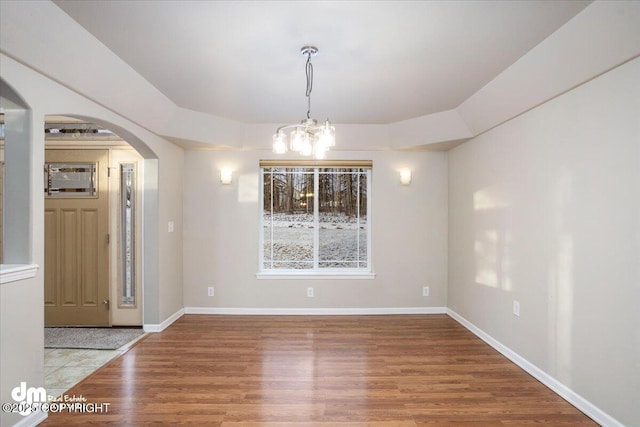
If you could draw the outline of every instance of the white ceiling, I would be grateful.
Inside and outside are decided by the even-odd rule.
[[[304,118],[306,112],[304,56],[299,53],[302,45],[313,44],[319,48],[319,54],[312,60],[315,72],[311,116],[320,119],[328,118],[337,123],[391,123],[454,108],[490,81],[588,5],[591,1],[496,1],[224,1],[99,1],[56,0],[56,4],[180,107],[249,123],[290,123]]]

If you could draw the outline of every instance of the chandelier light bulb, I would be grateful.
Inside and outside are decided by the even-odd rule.
[[[273,135],[273,152],[277,154],[283,154],[287,152],[287,148],[286,144],[284,140],[285,136],[283,132],[281,131],[280,131]]]
[[[302,151],[303,145],[304,136],[304,132],[301,129],[297,128],[293,131],[292,131],[290,136],[291,140],[291,149],[298,152]]]
[[[328,147],[332,147],[336,145],[335,136],[335,129],[330,123],[328,119],[327,119],[325,123],[325,127],[324,132],[328,140]]]
[[[309,133],[305,132],[302,140],[302,144],[301,149],[300,151],[302,155],[306,156],[310,156],[313,152],[313,148],[310,135]]]
[[[332,125],[331,127],[328,120],[323,127],[318,142],[319,146],[320,145],[326,150],[335,145],[335,137],[333,129],[334,129]]]

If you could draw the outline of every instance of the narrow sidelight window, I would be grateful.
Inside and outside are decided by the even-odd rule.
[[[121,217],[120,222],[121,226],[120,235],[121,246],[120,250],[121,278],[121,291],[120,306],[135,306],[136,301],[135,288],[136,273],[135,268],[135,216],[136,208],[135,204],[136,196],[136,175],[135,164],[120,164],[120,171]]]

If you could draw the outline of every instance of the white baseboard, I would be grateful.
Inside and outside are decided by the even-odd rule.
[[[150,332],[154,333],[163,331],[165,329],[169,326],[174,322],[185,314],[185,309],[183,308],[176,312],[159,324],[144,324],[142,329],[146,332]]]
[[[206,314],[229,315],[388,315],[411,314],[446,314],[446,307],[392,307],[362,308],[234,308],[212,307],[185,307],[185,314]]]
[[[469,321],[451,309],[447,308],[446,313],[451,317],[492,347],[502,354],[535,378],[599,424],[604,427],[624,427],[624,425],[557,380],[486,333]]]
[[[45,421],[48,416],[48,412],[36,411],[21,419],[21,420],[13,425],[13,427],[33,427]]]

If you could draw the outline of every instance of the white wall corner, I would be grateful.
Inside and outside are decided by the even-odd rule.
[[[458,111],[454,109],[441,112],[435,113],[412,119],[396,122],[389,125],[389,135],[391,147],[395,149],[420,149],[435,144],[452,141],[463,141],[471,138],[474,136],[467,125],[463,120]]]
[[[174,108],[171,116],[164,122],[162,127],[158,133],[163,137],[185,148],[240,149],[242,142],[242,130],[245,125],[240,122],[208,114],[179,107]],[[268,141],[271,142],[271,135],[268,135]]]
[[[451,309],[447,308],[446,313],[455,320],[474,334],[539,381],[561,397],[591,418],[603,427],[624,427],[624,425],[578,394],[571,389],[518,354],[492,337],[472,323]]]
[[[181,317],[185,314],[185,309],[181,308],[162,322],[163,323],[157,324],[144,324],[142,329],[146,332],[153,333],[161,332],[164,330]]]
[[[176,107],[174,103],[101,42],[92,34],[52,2],[47,1],[37,2],[2,2],[2,12],[0,16],[0,40],[2,40],[2,51],[33,70],[46,70],[47,77],[64,85],[85,97],[148,129],[157,131]],[[76,63],[67,59],[74,56],[76,52],[84,52],[83,73],[78,73]],[[95,84],[106,81],[118,81],[118,90],[112,90],[112,85]],[[133,92],[137,96],[130,96]]]
[[[457,110],[474,135],[478,135],[584,83],[640,55],[640,1],[595,1],[487,84],[458,106]]]

